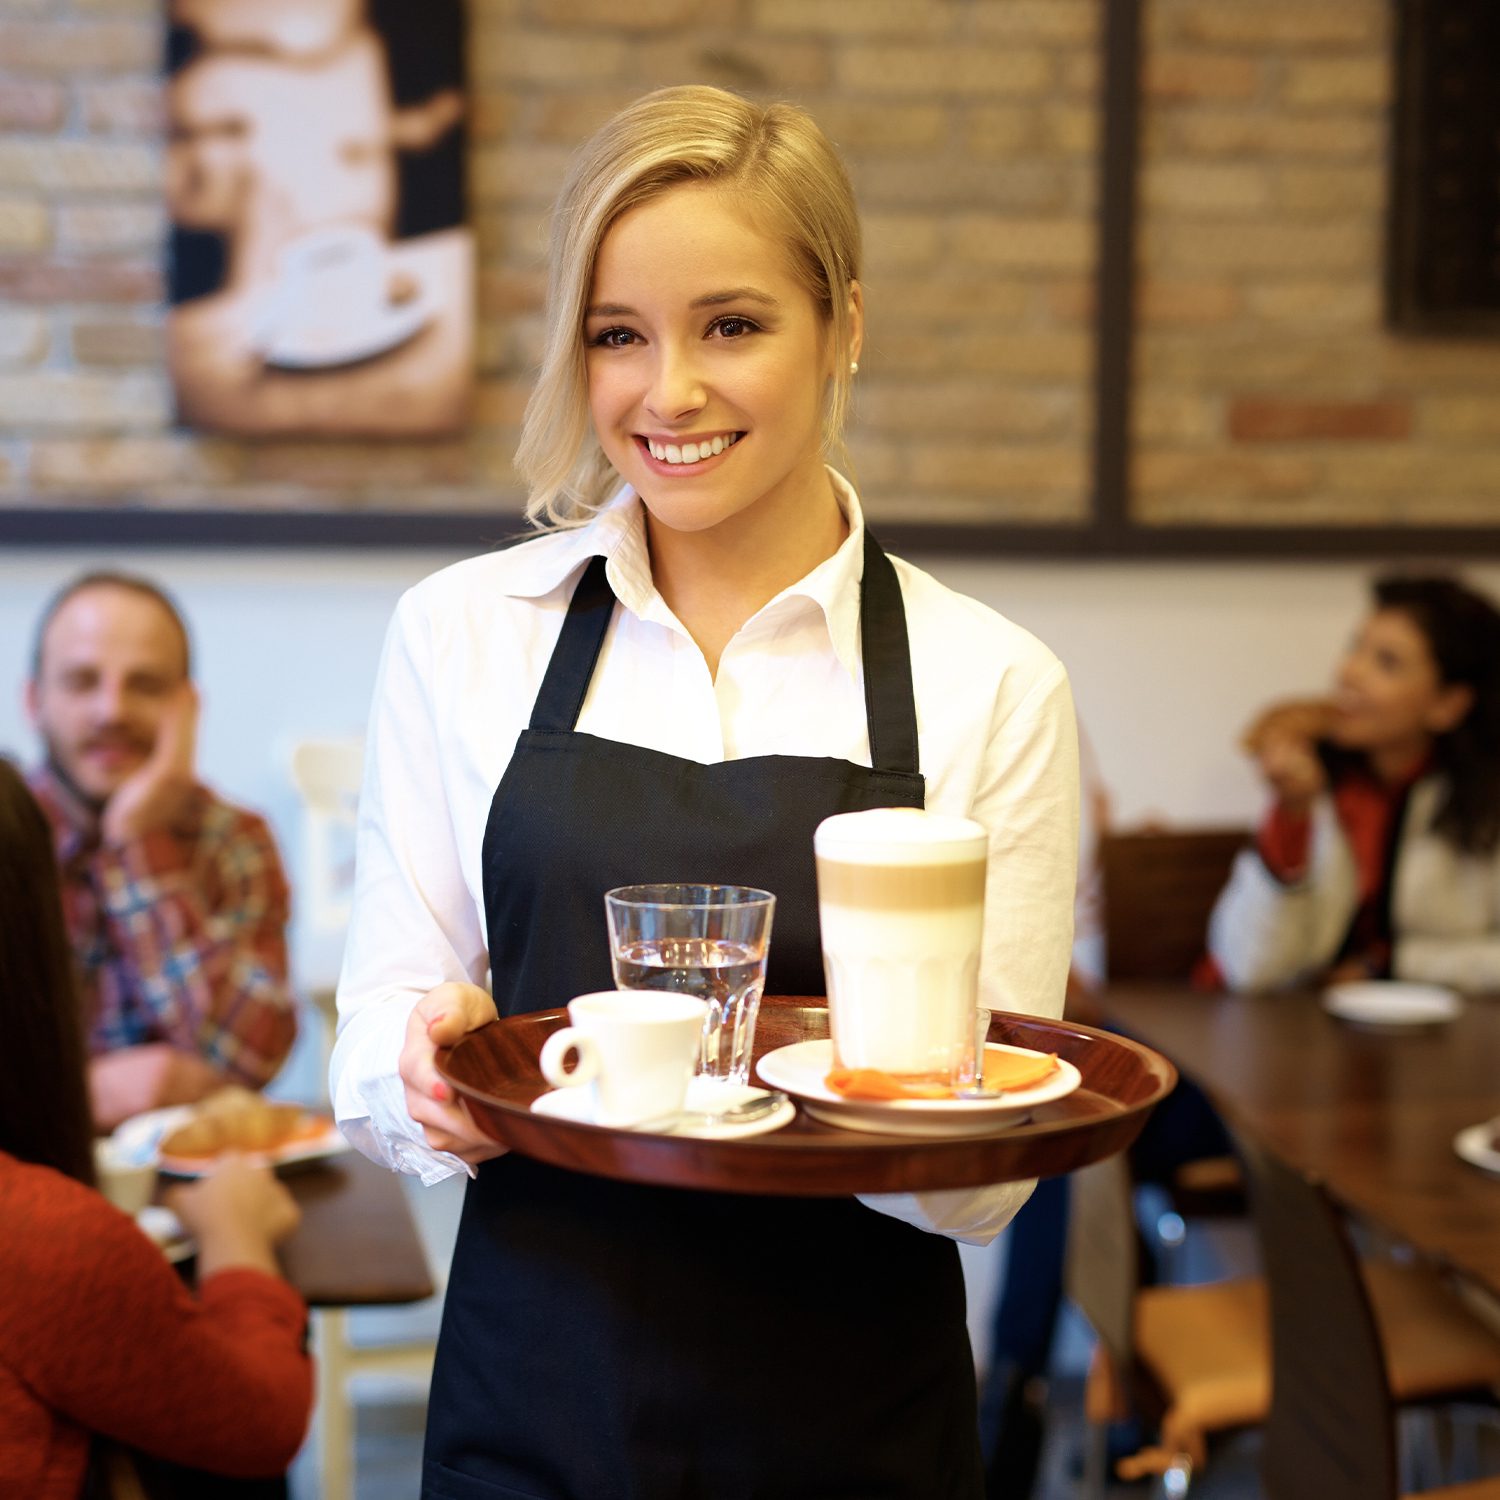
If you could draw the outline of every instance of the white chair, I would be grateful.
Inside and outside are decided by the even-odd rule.
[[[289,772],[301,804],[295,900],[300,977],[317,1011],[323,1032],[323,1080],[336,1029],[335,985],[352,902],[355,828],[363,758],[363,740],[350,737],[301,740],[289,750]],[[347,1309],[325,1308],[314,1312],[320,1500],[352,1500],[354,1465],[353,1382],[360,1381],[365,1395],[405,1398],[427,1390],[435,1347],[435,1316],[431,1307],[421,1304],[422,1328],[411,1330],[411,1309],[359,1310],[352,1319]],[[447,1258],[429,1243],[429,1255],[436,1264],[440,1299]],[[373,1339],[358,1339],[359,1323],[386,1324]],[[370,1377],[387,1377],[372,1390]]]

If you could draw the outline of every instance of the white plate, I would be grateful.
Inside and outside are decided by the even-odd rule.
[[[1334,985],[1325,990],[1322,1003],[1329,1013],[1353,1025],[1373,1029],[1402,1029],[1440,1025],[1454,1019],[1460,1012],[1462,1003],[1458,995],[1443,986],[1395,981],[1368,981]]]
[[[196,1242],[189,1236],[175,1213],[162,1205],[149,1205],[136,1214],[136,1224],[158,1247],[169,1262],[177,1263],[196,1254]]]
[[[258,349],[266,363],[272,367],[296,371],[334,368],[367,360],[390,351],[405,343],[430,321],[434,310],[427,298],[419,296],[410,301],[381,309],[366,323],[356,328],[335,330],[277,327],[264,337]]]
[[[789,1100],[767,1114],[745,1122],[716,1125],[684,1124],[669,1131],[651,1133],[710,1140],[729,1140],[758,1135],[781,1128],[795,1118],[795,1105]],[[690,1081],[684,1104],[684,1109],[713,1112],[762,1096],[765,1091],[752,1086],[721,1083],[709,1079],[695,1078]],[[553,1090],[538,1097],[531,1106],[533,1112],[578,1123],[594,1124],[591,1089],[583,1086]]]
[[[1454,1151],[1463,1160],[1486,1171],[1500,1175],[1500,1151],[1493,1143],[1500,1126],[1500,1118],[1466,1128],[1456,1135],[1453,1142]]]
[[[954,1099],[873,1101],[846,1099],[829,1088],[824,1079],[834,1063],[831,1040],[812,1040],[780,1048],[761,1057],[756,1069],[764,1082],[799,1097],[810,1115],[836,1126],[875,1133],[935,1137],[991,1134],[1024,1122],[1035,1107],[1064,1097],[1078,1087],[1082,1079],[1077,1067],[1059,1057],[1055,1073],[1031,1088],[1007,1091],[999,1100]],[[989,1043],[988,1052],[1041,1057],[1036,1050]]]
[[[196,1177],[212,1172],[216,1159],[175,1157],[161,1152],[160,1145],[163,1138],[189,1118],[194,1106],[180,1105],[146,1112],[123,1122],[113,1133],[113,1138],[133,1161],[155,1164],[160,1170],[179,1176]],[[245,1161],[277,1167],[324,1159],[352,1149],[330,1118],[318,1136],[299,1140],[272,1151],[243,1153]]]

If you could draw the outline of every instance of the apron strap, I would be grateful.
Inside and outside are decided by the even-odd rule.
[[[908,633],[899,582],[893,566],[867,526],[864,541],[864,565],[860,601],[861,652],[864,666],[867,725],[873,770],[916,774],[920,768]],[[591,559],[575,589],[563,627],[535,701],[529,728],[541,732],[570,733],[577,723],[613,613],[615,597],[607,579],[607,559],[599,554]]]
[[[914,774],[920,771],[917,728],[908,632],[899,581],[894,568],[867,525],[864,534],[864,565],[860,603],[861,652],[864,670],[868,731],[872,769]]]
[[[615,597],[607,578],[607,558],[598,554],[590,560],[575,589],[562,629],[537,695],[530,723],[531,730],[556,733],[572,732],[582,708],[613,613]]]

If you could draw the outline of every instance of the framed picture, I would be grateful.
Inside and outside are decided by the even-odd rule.
[[[459,0],[173,0],[168,38],[166,196],[169,215],[167,350],[179,419],[184,425],[231,434],[407,437],[454,432],[465,423],[473,362],[474,248],[465,220],[463,20]]]
[[[1500,42],[1500,11],[1488,0],[1401,0],[1395,52],[1397,63],[1393,135],[1388,295],[1388,317],[1394,328],[1419,333],[1500,334],[1500,88],[1496,87]]]

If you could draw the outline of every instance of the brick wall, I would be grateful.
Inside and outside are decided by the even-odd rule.
[[[162,362],[160,0],[0,0],[0,505],[98,502],[297,507],[513,507],[520,498],[510,462],[538,345],[542,219],[571,147],[617,106],[656,84],[701,80],[805,102],[847,152],[866,219],[869,323],[852,443],[859,478],[876,514],[918,519],[1082,520],[1088,509],[1100,0],[471,0],[471,204],[480,247],[480,366],[473,427],[461,440],[395,444],[233,441],[175,430]],[[1395,338],[1382,330],[1380,302],[1389,92],[1389,0],[1148,0],[1133,513],[1145,521],[1472,521],[1495,518],[1500,475],[1500,344]]]
[[[804,102],[847,152],[867,223],[870,336],[858,383],[856,470],[876,509],[931,516],[1080,516],[1086,508],[1090,349],[1087,306],[1092,257],[1096,0],[470,0],[471,214],[480,241],[480,367],[473,430],[461,440],[393,445],[284,441],[243,443],[176,430],[161,356],[159,0],[0,0],[0,505],[86,500],[174,505],[491,507],[520,500],[510,462],[538,345],[543,218],[571,149],[610,112],[651,86],[699,80]]]
[[[1392,70],[1390,0],[1147,0],[1147,57],[1140,261],[1143,309],[1137,359],[1133,508],[1140,520],[1302,524],[1495,524],[1500,513],[1500,342],[1395,336],[1383,327],[1382,296]]]

